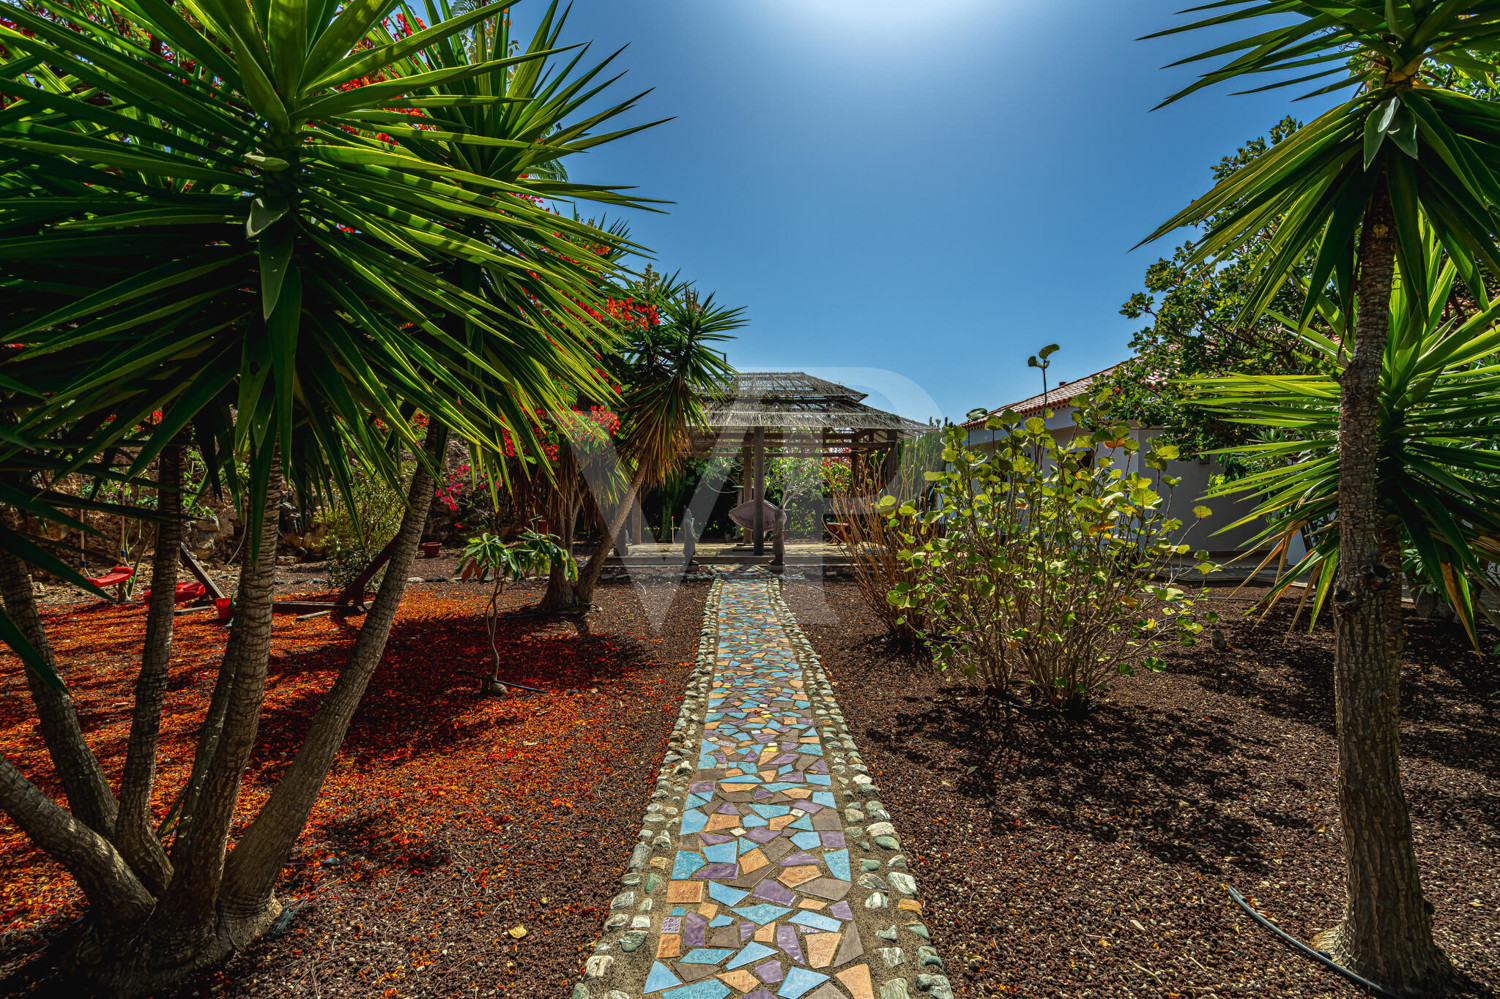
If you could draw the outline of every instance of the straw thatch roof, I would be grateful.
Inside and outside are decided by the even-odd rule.
[[[878,430],[895,431],[902,437],[926,433],[931,427],[864,404],[865,394],[842,385],[801,372],[742,372],[737,377],[732,397],[710,407],[708,425],[713,431],[740,430],[757,427],[817,430]]]

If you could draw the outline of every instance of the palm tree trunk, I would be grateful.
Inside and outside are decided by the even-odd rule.
[[[191,810],[185,810],[171,856],[174,871],[153,922],[164,939],[163,949],[189,956],[198,954],[215,932],[215,918],[230,823],[239,797],[242,776],[257,734],[268,667],[281,475],[274,467],[262,510],[258,544],[247,556],[241,571],[234,622],[221,667],[221,681],[228,677],[222,724],[216,738],[200,740],[199,753],[211,753],[203,772],[203,782]]]
[[[1340,544],[1339,578],[1333,599],[1336,637],[1335,687],[1340,811],[1346,867],[1346,908],[1341,923],[1319,935],[1315,943],[1340,963],[1401,995],[1439,994],[1454,978],[1453,968],[1431,935],[1432,916],[1423,898],[1407,807],[1401,787],[1399,756],[1400,603],[1402,590],[1398,547],[1389,543],[1377,487],[1381,367],[1388,335],[1388,311],[1394,276],[1394,220],[1388,191],[1382,181],[1373,197],[1360,234],[1354,353],[1342,377],[1339,431],[1338,525]]]
[[[152,590],[147,615],[142,662],[135,689],[135,701],[120,794],[120,809],[114,836],[115,845],[153,892],[160,892],[171,877],[171,864],[152,826],[151,799],[154,784],[158,738],[172,650],[176,584],[183,532],[181,485],[182,447],[174,443],[160,453],[157,475],[157,509],[164,519],[158,522],[152,562]]]
[[[647,470],[642,464],[637,469],[621,502],[605,527],[605,533],[589,560],[579,573],[575,587],[575,606],[584,607],[592,603],[593,592],[603,569],[605,561],[613,547],[613,540],[621,533],[645,482]]]
[[[32,670],[26,670],[26,680],[31,697],[37,709],[39,728],[65,792],[72,815],[90,829],[104,837],[112,835],[117,811],[117,804],[107,778],[98,760],[86,742],[70,694],[45,683]],[[0,595],[7,613],[50,668],[57,674],[55,659],[37,608],[31,578],[25,565],[13,554],[0,549]]]
[[[539,610],[547,612],[573,607],[578,603],[574,582],[565,565],[555,562],[550,568],[548,578],[548,587],[538,605]],[[577,488],[575,481],[559,492],[556,507],[556,520],[555,530],[561,546],[571,557],[574,549],[575,529],[578,515]]]
[[[370,680],[381,658],[413,566],[431,506],[434,480],[428,463],[419,460],[412,475],[406,508],[386,573],[340,674],[319,707],[296,758],[230,856],[225,876],[223,907],[231,912],[257,912],[270,904],[276,878],[303,829]],[[447,436],[444,427],[430,422],[424,448],[433,467],[441,467]]]
[[[232,664],[226,660],[222,660],[199,733],[193,766],[183,789],[178,809],[178,829],[182,827],[182,817],[196,813],[209,765],[213,758],[223,726],[233,685],[234,675]],[[243,578],[244,566],[240,572]]]

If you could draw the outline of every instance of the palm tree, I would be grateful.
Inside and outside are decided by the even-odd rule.
[[[1494,424],[1500,413],[1500,301],[1472,314],[1450,308],[1457,271],[1434,244],[1429,253],[1430,271],[1436,275],[1428,300],[1414,299],[1398,281],[1392,298],[1391,327],[1381,371],[1377,492],[1388,511],[1399,517],[1400,541],[1424,584],[1445,595],[1477,648],[1476,615],[1488,614],[1475,589],[1497,593],[1486,567],[1500,538],[1500,458]],[[1339,552],[1337,476],[1339,385],[1336,374],[1272,375],[1234,374],[1190,381],[1189,402],[1228,422],[1263,428],[1269,440],[1233,450],[1271,466],[1216,486],[1208,496],[1251,495],[1262,501],[1233,527],[1258,521],[1267,524],[1255,540],[1269,549],[1261,568],[1280,562],[1268,599],[1277,601],[1294,581],[1306,579],[1310,627],[1327,607],[1335,589]],[[1348,322],[1335,305],[1323,304],[1318,317],[1332,335],[1303,328],[1304,347],[1332,373],[1346,361],[1339,346]],[[1301,559],[1291,564],[1287,554],[1294,539],[1310,535],[1312,544]],[[1403,335],[1414,323],[1424,330],[1414,341]]]
[[[152,0],[123,0],[102,19],[61,3],[8,13],[24,30],[0,29],[3,48],[0,196],[0,339],[24,349],[6,360],[6,383],[34,390],[4,394],[9,462],[26,442],[42,442],[76,471],[115,447],[131,447],[135,477],[189,434],[244,497],[251,534],[239,582],[237,614],[170,841],[140,803],[150,801],[165,656],[144,659],[120,801],[95,780],[65,809],[0,759],[0,807],[79,880],[91,910],[70,971],[115,994],[140,994],[214,961],[266,928],[280,910],[272,889],[382,651],[432,497],[432,469],[447,431],[498,452],[511,413],[552,405],[572,385],[594,382],[593,324],[573,308],[599,279],[599,261],[573,259],[564,231],[611,246],[610,232],[560,220],[530,196],[628,201],[607,189],[482,175],[414,153],[410,133],[456,145],[497,143],[447,126],[446,111],[504,105],[506,99],[482,93],[454,98],[435,87],[552,59],[546,49],[447,66],[423,58],[445,39],[500,14],[492,5],[407,35],[379,27],[382,4],[312,5],[303,0],[197,0],[181,7]],[[390,567],[341,674],[317,713],[297,759],[231,854],[225,848],[244,766],[257,732],[269,654],[277,488],[284,475],[306,496],[348,486],[354,460],[396,479],[401,447],[419,454]],[[8,611],[32,601],[22,564],[0,563]],[[555,159],[600,141],[585,134],[546,145]],[[479,268],[486,282],[467,287],[448,279],[457,261]],[[129,434],[155,410],[164,417],[145,440]],[[76,732],[64,748],[98,766]],[[416,409],[431,418],[425,441],[409,418]],[[249,477],[234,479],[237,458],[248,460]],[[482,236],[464,231],[468,219],[483,221]]]
[[[1226,0],[1195,9],[1209,16],[1161,34],[1245,25],[1245,36],[1183,61],[1223,60],[1165,104],[1222,81],[1272,79],[1259,90],[1323,79],[1315,94],[1355,91],[1264,155],[1238,169],[1152,234],[1152,240],[1183,226],[1211,221],[1194,259],[1197,263],[1231,253],[1268,227],[1274,230],[1257,262],[1262,274],[1241,321],[1256,319],[1304,255],[1314,254],[1303,321],[1324,301],[1334,301],[1353,319],[1340,346],[1348,358],[1340,382],[1337,473],[1340,559],[1332,600],[1337,646],[1335,677],[1340,806],[1346,859],[1346,905],[1340,921],[1317,938],[1334,959],[1399,994],[1438,994],[1452,983],[1455,971],[1431,935],[1432,916],[1424,901],[1398,765],[1399,671],[1402,640],[1399,538],[1378,495],[1380,372],[1390,330],[1389,311],[1396,271],[1409,292],[1425,301],[1431,279],[1422,229],[1430,225],[1476,298],[1486,302],[1482,270],[1500,275],[1495,233],[1500,231],[1500,109],[1482,100],[1428,86],[1423,73],[1441,65],[1488,73],[1500,39],[1500,0],[1345,0]]]
[[[504,414],[506,429],[531,446],[535,411],[577,391],[604,392],[594,355],[617,349],[608,327],[591,318],[626,249],[636,249],[623,225],[597,224],[557,210],[584,200],[606,206],[644,207],[651,202],[613,188],[558,179],[565,158],[661,123],[649,122],[611,131],[598,130],[633,109],[641,95],[601,107],[587,107],[619,77],[603,78],[618,51],[589,66],[584,61],[587,45],[560,60],[566,16],[552,0],[524,48],[512,34],[508,18],[476,23],[461,35],[447,35],[410,54],[398,68],[402,76],[441,76],[428,90],[421,117],[389,112],[362,115],[368,126],[397,137],[409,153],[508,193],[503,212],[471,212],[455,220],[450,229],[481,245],[517,250],[532,266],[558,270],[568,280],[540,282],[512,257],[504,267],[455,253],[436,269],[450,285],[500,303],[524,320],[526,357],[536,357],[530,382],[518,382],[512,373],[523,360],[512,353],[492,359],[490,367],[470,361],[467,374],[486,409]],[[448,335],[478,353],[490,349],[491,338],[461,310],[449,308],[438,323]],[[545,360],[565,343],[570,356],[588,360],[563,376]],[[428,0],[428,14],[442,24],[458,16],[447,0]],[[403,24],[421,23],[408,7],[404,9]],[[542,380],[551,380],[550,393],[539,390]]]
[[[595,488],[595,503],[602,532],[600,542],[573,582],[554,573],[540,607],[548,611],[588,605],[609,553],[641,493],[660,482],[685,457],[689,431],[706,423],[708,402],[727,389],[734,369],[713,345],[728,339],[730,332],[745,325],[743,309],[718,306],[712,294],[703,298],[677,274],[657,283],[650,274],[635,290],[642,301],[655,306],[660,321],[631,324],[628,343],[619,356],[614,379],[619,388],[616,404],[621,420],[616,446],[620,471],[626,473],[628,483],[621,496],[607,498],[598,494],[613,490]]]

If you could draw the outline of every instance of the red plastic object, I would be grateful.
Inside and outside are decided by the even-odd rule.
[[[117,566],[102,576],[91,578],[86,577],[90,583],[102,588],[102,587],[121,584],[132,577],[135,571],[131,566]]]
[[[206,589],[202,583],[194,581],[194,582],[178,582],[175,587],[174,604],[198,599],[203,597],[206,593]],[[143,602],[149,600],[152,591],[148,590],[143,593],[141,598]]]
[[[232,603],[230,598],[221,598],[214,601],[218,616],[219,621],[227,621],[231,619],[233,614]]]

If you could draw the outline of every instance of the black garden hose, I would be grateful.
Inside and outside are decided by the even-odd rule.
[[[1269,930],[1296,951],[1322,965],[1352,983],[1383,999],[1403,999],[1335,962],[1324,953],[1310,947],[1281,929],[1249,905],[1242,894],[1232,886],[1226,886],[1231,899],[1260,925]]]

